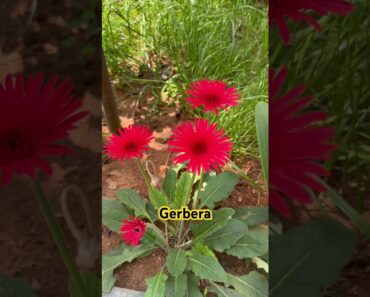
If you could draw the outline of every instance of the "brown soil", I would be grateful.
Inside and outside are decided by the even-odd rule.
[[[153,162],[156,170],[157,176],[162,180],[172,158],[167,151],[167,147],[166,142],[169,138],[172,130],[180,120],[189,118],[186,116],[180,116],[176,111],[176,107],[164,107],[159,109],[160,111],[153,111],[150,107],[154,100],[149,93],[147,102],[138,107],[134,101],[125,99],[124,95],[117,92],[115,98],[123,101],[118,105],[121,120],[122,128],[134,123],[147,124],[154,132],[155,139],[150,146],[151,149],[144,155],[144,162],[149,160]],[[102,180],[103,188],[103,196],[109,199],[115,199],[115,192],[121,188],[129,188],[137,190],[142,196],[146,197],[146,186],[134,161],[127,161],[123,162],[107,160],[103,166],[103,176]],[[129,263],[125,263],[114,272],[117,278],[116,286],[143,291],[146,289],[145,279],[154,275],[162,268],[165,263],[165,253],[159,249],[147,256]],[[223,204],[224,207],[230,207],[235,208],[247,205],[251,205],[255,206],[259,205],[264,206],[268,205],[268,199],[266,193],[255,189],[244,180],[241,179],[229,198]],[[217,254],[220,262],[228,272],[239,274],[245,273],[251,269],[245,262],[234,257],[222,254]],[[256,160],[246,159],[238,163],[248,176],[262,184],[263,180],[260,164]],[[102,238],[103,252],[104,254],[121,243],[120,237],[104,228]],[[107,127],[103,126],[103,135],[108,136],[109,134]]]

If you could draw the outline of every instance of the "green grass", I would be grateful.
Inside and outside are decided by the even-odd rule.
[[[259,0],[227,0],[164,0],[122,1],[104,0],[103,23],[103,44],[108,65],[117,87],[126,88],[133,83],[142,85],[142,88],[151,88],[158,89],[158,99],[165,94],[175,97],[184,107],[184,89],[192,82],[202,78],[223,80],[239,89],[243,100],[238,107],[226,112],[222,112],[216,119],[234,140],[234,153],[239,156],[246,155],[258,155],[254,118],[254,110],[258,101],[267,100],[268,31],[267,18],[267,8]],[[168,79],[163,77],[163,57],[172,63],[172,72],[168,74]],[[140,72],[150,73],[150,77],[140,78]]]
[[[337,131],[335,141],[338,145],[338,149],[329,164],[329,168],[341,173],[344,182],[350,180],[355,182],[359,185],[363,180],[363,176],[370,172],[370,63],[370,26],[369,22],[370,2],[365,0],[354,1],[356,10],[347,17],[331,16],[321,18],[322,32],[317,32],[306,25],[289,24],[293,31],[292,46],[287,47],[279,46],[270,49],[271,65],[276,68],[280,65],[285,65],[290,69],[289,76],[289,87],[303,83],[307,88],[307,94],[312,94],[316,98],[313,108],[327,112],[330,116],[329,123],[335,126]],[[361,211],[365,193],[357,186],[353,196],[357,196],[357,207]],[[275,41],[276,31],[271,36],[272,44],[282,44]]]

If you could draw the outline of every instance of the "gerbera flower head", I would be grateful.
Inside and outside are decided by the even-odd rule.
[[[176,153],[176,156],[174,161],[176,164],[188,161],[187,169],[194,173],[200,173],[202,169],[206,172],[210,171],[212,168],[216,170],[220,167],[224,166],[228,161],[232,147],[232,143],[229,138],[225,134],[223,130],[217,129],[217,125],[209,123],[206,119],[196,119],[194,122],[188,121],[180,125],[173,131],[172,140],[169,141],[170,151]]]
[[[322,16],[331,13],[337,14],[343,16],[347,15],[353,8],[354,5],[345,0],[270,0],[269,17],[270,25],[276,25],[285,44],[290,43],[290,34],[286,19],[289,18],[297,22],[304,21],[315,28],[316,30],[320,30],[320,23],[309,13],[312,11]]]
[[[139,125],[132,125],[124,129],[120,129],[118,135],[115,134],[109,137],[107,144],[105,146],[105,152],[111,159],[116,160],[122,160],[141,157],[145,151],[149,149],[148,145],[153,138],[153,135],[149,128]]]
[[[280,213],[286,217],[290,217],[290,211],[285,199],[292,199],[302,203],[311,203],[311,197],[308,189],[319,192],[324,190],[321,184],[317,182],[316,178],[320,176],[326,176],[329,172],[318,162],[329,158],[331,153],[335,148],[331,141],[335,133],[335,128],[315,125],[328,118],[325,113],[316,111],[306,112],[302,112],[302,109],[312,103],[313,97],[302,97],[305,87],[299,86],[281,95],[279,91],[287,76],[288,70],[285,68],[278,72],[270,71],[270,79],[269,86],[270,90],[269,127],[269,176],[270,190],[269,197],[270,205]]]
[[[213,111],[217,114],[219,109],[225,109],[230,106],[236,106],[240,100],[240,98],[237,90],[235,87],[229,86],[225,83],[221,81],[209,80],[200,80],[191,84],[189,89],[185,92],[190,96],[185,99],[192,105],[193,109],[200,106],[204,106],[204,112]]]
[[[136,246],[140,244],[140,242],[146,231],[147,226],[146,226],[145,222],[141,221],[140,218],[136,218],[131,216],[129,220],[123,220],[120,229],[122,240],[127,244],[131,246]]]
[[[24,174],[34,178],[37,168],[49,175],[53,172],[50,164],[43,158],[48,155],[59,155],[73,152],[70,148],[55,143],[67,136],[69,131],[74,128],[76,123],[88,114],[76,111],[82,106],[82,101],[71,96],[73,85],[68,81],[60,81],[55,75],[44,84],[44,76],[40,73],[25,80],[23,74],[19,74],[14,77],[10,75],[6,77],[4,85],[0,84],[0,176],[4,184],[8,184],[14,174]]]

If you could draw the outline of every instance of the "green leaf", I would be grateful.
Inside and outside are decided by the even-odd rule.
[[[168,272],[174,276],[178,276],[183,273],[186,267],[186,252],[180,248],[178,249],[171,249],[168,254],[167,259],[166,265],[167,265]]]
[[[227,171],[215,176],[211,175],[207,175],[204,180],[205,186],[203,191],[200,191],[199,195],[200,203],[199,208],[206,206],[211,209],[213,208],[215,203],[219,202],[228,197],[232,191],[239,180],[239,176],[231,171]]]
[[[255,112],[256,128],[257,137],[258,141],[260,154],[261,158],[262,167],[265,179],[267,185],[269,184],[268,179],[268,171],[269,173],[268,164],[268,108],[268,104],[265,102],[258,102],[256,106]]]
[[[252,260],[252,262],[256,264],[257,268],[262,269],[266,272],[268,273],[269,271],[269,264],[263,259],[259,257],[253,257]]]
[[[241,259],[253,258],[253,257],[265,255],[268,251],[268,227],[260,225],[251,229],[239,240],[228,250],[226,252],[227,254],[235,256]]]
[[[25,280],[13,278],[2,274],[0,274],[0,296],[3,297],[36,297],[36,296],[32,288]]]
[[[146,210],[146,203],[144,199],[140,196],[139,196],[137,192],[131,189],[122,189],[118,191],[117,191],[116,195],[123,204],[133,210],[134,210],[136,216],[142,216],[149,217],[149,216]]]
[[[168,206],[169,203],[167,198],[166,195],[156,188],[152,187],[149,190],[149,198],[155,208],[155,209],[159,209],[163,206]]]
[[[102,289],[104,293],[109,293],[114,285],[115,279],[113,275],[114,269],[126,262],[130,262],[135,259],[139,257],[143,256],[147,254],[156,247],[146,245],[142,245],[132,248],[122,244],[120,247],[103,256],[102,259]]]
[[[191,250],[186,253],[189,255],[193,255],[197,253],[202,255],[216,257],[213,251],[206,245],[199,242],[196,242],[193,246]]]
[[[255,271],[252,271],[248,275],[238,276],[229,274],[227,275],[228,279],[228,284],[234,287],[238,293],[242,296],[249,297],[253,296],[254,297],[268,297],[269,292],[268,291],[268,282],[267,278],[263,275]]]
[[[265,222],[269,219],[269,212],[268,207],[243,207],[235,209],[234,217],[233,218],[240,220],[244,222],[249,226],[252,227]]]
[[[174,208],[179,209],[184,206],[187,206],[189,202],[193,184],[193,174],[192,174],[188,172],[184,172],[180,177],[179,181],[177,182],[176,187],[174,203]]]
[[[169,276],[168,280],[166,282],[166,289],[165,287],[166,296],[171,297],[169,296],[184,297],[187,290],[187,276],[186,274],[182,274],[178,276]]]
[[[203,297],[203,293],[202,295],[201,293],[198,286],[199,286],[199,277],[196,276],[192,274],[189,274],[187,278],[187,288],[185,296],[188,297]]]
[[[148,215],[149,215],[148,219],[152,222],[155,222],[158,218],[157,212],[152,203],[151,202],[147,202],[146,205],[146,210]]]
[[[211,235],[214,232],[223,227],[232,216],[234,214],[234,210],[230,208],[223,208],[212,212],[214,213],[213,214],[213,220],[211,221],[197,222],[191,222],[190,226],[193,236],[194,240],[199,240]]]
[[[216,293],[218,297],[241,297],[236,290],[232,289],[226,288],[223,286],[217,284],[213,282],[211,282],[211,287],[212,287],[214,292]],[[255,296],[250,296],[253,297]]]
[[[323,288],[331,284],[337,279],[342,268],[349,260],[354,251],[356,240],[355,234],[340,224],[336,222],[325,220],[321,220],[315,222],[309,223],[297,228],[293,228],[282,235],[274,235],[270,237],[270,261],[271,265],[270,284],[270,296],[275,297],[296,297],[298,291],[300,297],[318,297],[323,296]]]
[[[132,213],[128,211],[126,207],[123,206],[121,202],[117,201],[118,200],[103,199],[102,204],[102,217],[103,225],[104,225],[110,230],[114,232],[118,233],[119,230],[121,225],[121,221],[130,217],[128,216],[133,214]]]
[[[195,275],[199,276],[202,279],[206,279],[216,281],[224,282],[227,280],[226,273],[223,268],[215,257],[202,255],[199,253],[195,253],[188,256],[188,264],[189,268],[193,271]]]
[[[80,271],[80,274],[83,282],[87,290],[88,296],[91,297],[101,297],[102,288],[101,287],[101,280],[94,274],[90,272],[86,271]],[[80,294],[78,290],[75,282],[70,277],[69,284],[69,289],[70,297],[80,297]]]
[[[167,173],[164,179],[162,187],[164,192],[168,198],[170,202],[173,202],[175,197],[176,186],[177,180],[177,173],[174,169],[170,169]]]
[[[242,221],[231,219],[227,221],[226,225],[216,231],[209,236],[204,239],[204,243],[206,244],[214,250],[219,251],[217,252],[222,252],[231,247],[235,243],[248,231],[248,227]]]
[[[163,273],[161,270],[158,274],[151,278],[147,278],[145,281],[147,285],[147,289],[145,293],[144,297],[164,297],[165,295],[165,283],[168,277],[168,276]]]

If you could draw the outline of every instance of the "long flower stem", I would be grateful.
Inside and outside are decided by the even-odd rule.
[[[137,164],[142,175],[149,190],[151,187],[151,186],[148,175],[147,174],[145,171],[145,170],[139,159],[136,158],[135,161],[136,159]]]
[[[33,182],[33,187],[34,193],[47,224],[66,266],[70,274],[71,279],[73,280],[79,293],[79,296],[84,297],[88,297],[87,290],[84,284],[77,268],[75,262],[67,245],[60,227],[58,223],[47,199],[42,188],[40,183],[36,177]]]
[[[198,207],[198,200],[200,191],[202,188],[204,177],[204,170],[202,169],[201,171],[200,178],[197,191],[195,192],[193,200],[193,209],[197,209],[195,208]]]

